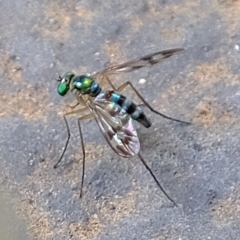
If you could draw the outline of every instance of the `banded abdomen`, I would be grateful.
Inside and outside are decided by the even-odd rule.
[[[117,104],[128,113],[131,117],[133,119],[137,121],[141,124],[147,128],[148,128],[151,126],[151,122],[146,116],[140,107],[130,100],[123,95],[117,92],[111,91],[107,91],[105,95],[106,99]]]

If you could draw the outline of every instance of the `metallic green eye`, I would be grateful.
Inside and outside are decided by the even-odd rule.
[[[71,81],[74,77],[75,76],[72,72],[68,72],[66,73],[65,73],[63,77],[59,77],[60,84],[58,86],[58,91],[59,95],[63,96],[69,91],[71,83]]]
[[[69,84],[65,83],[60,83],[58,86],[58,91],[59,95],[63,96],[68,92],[69,88]]]

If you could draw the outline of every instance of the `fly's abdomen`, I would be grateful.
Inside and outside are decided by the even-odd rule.
[[[109,92],[108,90],[107,95],[112,94],[109,96],[109,100],[117,104],[131,116],[131,118],[137,121],[141,124],[147,128],[148,128],[151,126],[151,122],[146,116],[140,107],[139,107],[134,103],[130,100],[121,94],[116,92],[110,91]]]

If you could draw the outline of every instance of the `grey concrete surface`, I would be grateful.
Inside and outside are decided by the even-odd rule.
[[[27,232],[34,238],[43,240],[58,239],[97,239],[101,240],[118,239],[158,240],[169,239],[173,240],[188,239],[240,239],[239,221],[240,211],[239,163],[240,95],[240,34],[240,1],[205,1],[201,0],[163,1],[146,1],[142,0],[122,1],[102,1],[82,0],[50,1],[0,0],[0,117],[0,178],[2,194],[10,195],[11,202],[17,214],[28,227]],[[70,96],[63,98],[57,94],[57,76],[71,70],[79,74],[96,71],[110,64],[123,62],[152,52],[177,47],[185,47],[185,52],[149,69],[140,70],[132,74],[122,74],[112,79],[117,86],[129,79],[154,107],[163,113],[176,118],[192,121],[193,125],[187,126],[166,120],[146,110],[154,125],[149,129],[137,126],[141,143],[142,153],[169,195],[178,203],[179,207],[174,207],[158,188],[155,183],[138,158],[124,159],[116,155],[108,146],[93,119],[84,123],[84,135],[87,155],[86,174],[83,199],[78,199],[81,174],[81,151],[76,116],[70,118],[72,136],[68,150],[58,169],[52,168],[60,156],[67,136],[62,114],[69,110],[68,104],[74,99]],[[124,94],[137,101],[135,96],[128,88]],[[141,78],[147,79],[145,84],[138,83]]]

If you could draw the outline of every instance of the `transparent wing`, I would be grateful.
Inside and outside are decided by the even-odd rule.
[[[89,106],[101,131],[108,143],[115,152],[121,156],[128,158],[138,154],[140,148],[140,144],[138,136],[135,128],[133,124],[133,121],[129,114],[128,114],[116,104],[109,101],[105,99],[101,96],[96,98],[93,102],[89,103]]]
[[[150,66],[158,63],[163,60],[168,58],[174,55],[182,53],[182,51],[185,49],[181,48],[175,48],[177,49],[173,49],[161,51],[150,54],[144,56],[130,61],[125,63],[113,66],[103,69],[103,70],[96,73],[93,75],[100,74],[109,74],[107,75],[114,74],[124,72],[130,72],[141,68],[146,66],[150,65]]]

